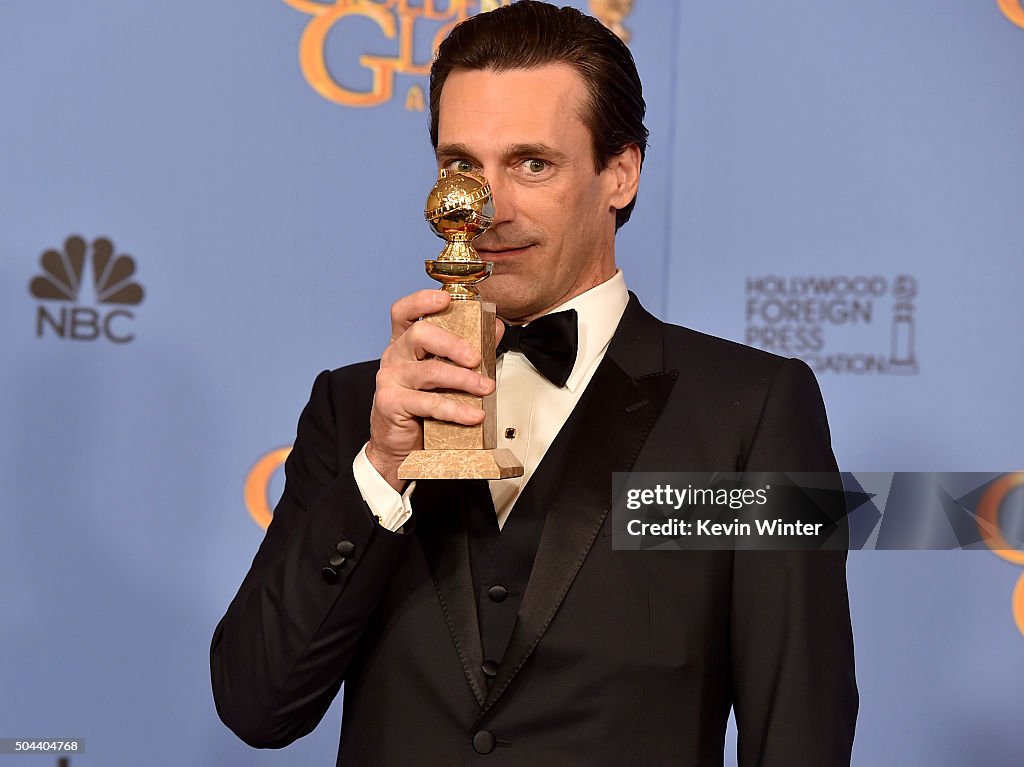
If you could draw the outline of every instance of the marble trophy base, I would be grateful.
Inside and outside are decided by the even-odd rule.
[[[510,449],[497,448],[496,427],[496,400],[494,394],[480,397],[461,392],[445,391],[445,396],[484,410],[485,418],[481,425],[469,426],[430,419],[424,420],[424,449],[412,452],[398,468],[399,479],[502,479],[522,476],[524,470]],[[495,375],[494,338],[495,308],[493,303],[476,300],[453,300],[444,311],[425,317],[424,321],[432,322],[467,341],[482,351],[483,360],[476,371],[493,379]]]
[[[503,448],[487,450],[433,450],[425,449],[410,453],[400,467],[398,473],[399,479],[502,479],[523,476],[523,468],[510,450]]]

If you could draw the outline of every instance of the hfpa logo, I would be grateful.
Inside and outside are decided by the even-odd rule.
[[[90,247],[82,237],[73,234],[65,241],[63,251],[51,249],[44,252],[40,259],[42,273],[31,281],[29,288],[32,295],[46,302],[63,302],[59,304],[40,303],[36,316],[36,336],[40,338],[49,333],[72,340],[93,341],[103,337],[114,343],[124,344],[134,340],[134,335],[126,331],[126,324],[134,320],[134,313],[123,307],[138,305],[144,298],[143,287],[134,280],[135,261],[128,255],[116,255],[112,241],[103,237],[95,238]],[[82,294],[90,292],[89,286],[82,283],[87,259],[92,263],[91,298]]]

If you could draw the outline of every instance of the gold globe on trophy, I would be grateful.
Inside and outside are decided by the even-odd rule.
[[[490,275],[492,263],[482,261],[470,241],[488,229],[493,222],[494,208],[490,186],[483,177],[471,173],[442,170],[436,183],[427,198],[423,216],[437,236],[446,240],[447,244],[437,259],[425,261],[427,274],[442,283],[443,288],[455,299],[479,300],[479,293],[475,285]]]
[[[453,299],[445,310],[423,318],[466,340],[481,352],[482,361],[476,372],[495,378],[495,304],[481,300],[476,284],[490,276],[492,264],[481,259],[470,242],[491,227],[494,207],[490,186],[482,176],[466,172],[455,172],[444,169],[427,198],[424,215],[431,229],[447,243],[438,258],[425,261],[427,275],[440,282]],[[470,426],[431,419],[424,419],[424,449],[410,453],[397,472],[400,479],[499,479],[522,476],[523,468],[510,450],[497,447],[495,394],[479,397],[462,392],[444,391],[446,397],[484,409],[485,419],[480,425]]]

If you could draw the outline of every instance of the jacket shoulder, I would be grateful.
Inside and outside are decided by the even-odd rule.
[[[315,433],[328,442],[339,446],[340,455],[345,456],[353,452],[352,445],[357,450],[369,438],[369,416],[375,390],[375,378],[380,361],[369,361],[349,365],[332,370],[324,370],[316,377],[307,403],[300,418],[299,433]]]
[[[740,378],[749,382],[760,380],[770,381],[782,366],[788,362],[807,367],[802,361],[788,358],[760,349],[681,326],[664,323],[664,350],[666,367],[684,370],[698,365],[706,371],[718,373],[728,378]]]
[[[329,384],[335,404],[346,402],[370,404],[375,390],[375,378],[379,368],[380,360],[372,360],[347,365],[331,370],[328,375]]]
[[[705,446],[707,454],[715,456],[714,466],[735,466],[737,470],[783,469],[787,471],[834,471],[835,467],[825,409],[818,383],[810,367],[802,360],[785,357],[679,326],[665,324],[663,329],[665,370],[678,370],[673,409],[666,412],[668,423],[685,424],[690,441]]]

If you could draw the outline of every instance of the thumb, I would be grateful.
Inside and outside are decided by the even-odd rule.
[[[501,319],[495,318],[495,343],[496,347],[501,340],[505,332],[505,325]]]

